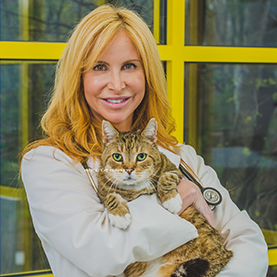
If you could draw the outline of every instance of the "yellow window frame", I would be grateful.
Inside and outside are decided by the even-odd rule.
[[[277,48],[257,47],[227,47],[205,46],[185,46],[185,1],[167,1],[167,45],[158,45],[158,49],[162,60],[167,62],[167,81],[168,97],[172,107],[173,115],[176,121],[176,133],[174,134],[180,142],[184,142],[184,118],[183,114],[184,108],[184,80],[185,76],[184,67],[185,63],[251,63],[270,64],[277,63]],[[0,60],[1,64],[11,63],[19,61],[25,64],[36,62],[52,62],[58,60],[66,44],[67,43],[40,42],[20,41],[0,41]],[[197,101],[196,94],[190,91],[189,120],[188,124],[189,134],[189,142],[196,142],[197,134]],[[159,43],[159,0],[154,0],[154,36]],[[12,189],[0,186],[1,191],[1,195],[12,197],[22,197],[23,191]],[[276,245],[271,245],[268,252],[269,258],[269,265],[277,265],[277,252]],[[45,277],[54,276],[47,272],[46,275],[41,272]],[[21,276],[16,274],[14,275],[0,275],[1,276]],[[267,236],[266,229],[263,234]],[[42,274],[35,275],[31,276],[38,276]],[[193,5],[192,8],[197,8]]]

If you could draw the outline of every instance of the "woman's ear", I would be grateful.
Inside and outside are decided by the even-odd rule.
[[[142,135],[146,138],[152,142],[156,142],[157,140],[157,123],[155,119],[156,118],[151,118],[144,130],[142,131]]]

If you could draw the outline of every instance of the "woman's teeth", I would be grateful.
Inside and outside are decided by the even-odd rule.
[[[127,99],[117,99],[119,100],[106,99],[106,101],[112,103],[117,104],[122,102]]]

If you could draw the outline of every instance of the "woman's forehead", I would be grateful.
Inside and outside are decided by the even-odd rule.
[[[139,60],[140,62],[140,56],[135,45],[129,36],[125,31],[121,31],[116,34],[112,40],[101,52],[101,53],[97,59],[98,60],[104,61],[108,61],[112,59],[117,60]]]
[[[106,32],[100,33],[93,44],[92,48],[88,57],[88,66],[87,70],[93,66],[93,65],[99,61],[103,61],[107,56],[107,54],[114,55],[114,49],[119,48],[121,54],[125,54],[126,58],[128,53],[131,55],[125,60],[138,60],[142,63],[142,59],[136,44],[127,30],[123,28],[121,28],[112,36]],[[128,52],[127,51],[126,46],[129,45],[128,50],[133,50]]]

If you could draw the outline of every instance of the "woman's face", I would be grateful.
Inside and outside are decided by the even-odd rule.
[[[145,94],[145,77],[142,62],[135,46],[132,41],[124,31],[120,31],[115,37],[111,45],[104,51],[102,55],[92,68],[83,75],[84,94],[94,116],[101,121],[104,119],[110,121],[118,130],[127,131],[131,128],[134,112],[141,102]]]

